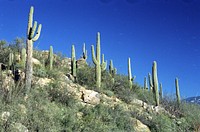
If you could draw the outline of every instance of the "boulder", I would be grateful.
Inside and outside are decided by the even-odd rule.
[[[49,84],[52,80],[47,78],[39,78],[39,80],[35,83],[37,84],[41,87],[43,87]]]
[[[99,93],[92,90],[85,90],[81,91],[82,93],[82,98],[83,102],[94,105],[96,105],[100,103],[100,97]]]
[[[34,65],[36,65],[41,66],[41,62],[37,59],[36,58],[32,58],[32,61]]]
[[[147,126],[140,121],[136,119],[135,118],[134,123],[135,132],[151,132],[149,128],[147,127],[149,126]]]

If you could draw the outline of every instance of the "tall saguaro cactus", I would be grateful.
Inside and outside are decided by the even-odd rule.
[[[133,82],[136,77],[137,76],[132,77],[131,68],[131,61],[129,57],[128,59],[128,76],[129,86],[131,90],[132,88]]]
[[[53,48],[54,47],[50,46],[49,53],[49,67],[51,71],[53,67]]]
[[[86,47],[84,42],[83,47],[83,59],[85,59],[86,61],[87,57],[87,52]]]
[[[97,41],[96,44],[96,57],[95,54],[94,47],[93,45],[91,46],[92,50],[92,58],[93,62],[95,65],[95,72],[96,84],[97,88],[100,88],[101,86],[101,71],[106,69],[106,65],[107,65],[105,61],[104,63],[104,56],[102,53],[102,65],[101,62],[100,57],[101,53],[100,40],[100,34],[98,31],[96,41]]]
[[[153,63],[152,71],[152,75],[153,87],[153,92],[155,97],[156,105],[159,106],[159,98],[158,85],[157,69],[157,64],[155,60]]]
[[[77,69],[76,60],[75,49],[74,45],[72,45],[71,54],[71,73],[72,75],[75,79],[76,82],[76,74],[77,70],[76,67]]]
[[[178,105],[180,105],[181,102],[179,88],[179,83],[178,78],[175,78],[175,82],[176,90],[176,96]]]
[[[153,92],[153,85],[152,78],[150,73],[148,73],[148,76],[149,88],[150,91]]]
[[[40,35],[41,30],[42,26],[40,23],[36,32],[37,24],[36,20],[33,25],[33,15],[34,9],[32,6],[30,9],[28,23],[27,33],[26,46],[27,50],[25,51],[27,52],[26,63],[25,78],[25,82],[26,94],[28,94],[31,88],[32,74],[33,70],[32,65],[32,54],[33,46],[33,42],[37,41]]]
[[[145,75],[144,80],[144,89],[148,90],[147,81],[147,77]]]
[[[112,78],[112,83],[114,84],[115,81],[114,78],[117,72],[117,69],[115,67],[114,69],[113,62],[114,61],[110,60],[109,71],[109,73]]]

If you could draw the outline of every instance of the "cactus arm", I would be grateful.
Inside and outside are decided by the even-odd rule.
[[[105,71],[107,67],[107,61],[104,60],[104,54],[102,54],[102,62],[101,67],[102,71]]]
[[[93,45],[91,46],[92,50],[92,58],[93,62],[95,65],[98,64],[95,54],[94,47]]]
[[[35,31],[37,27],[37,21],[34,21],[34,24],[32,28],[31,27],[30,38],[33,38]]]
[[[32,40],[33,40],[33,42],[37,41],[40,36],[40,34],[42,26],[43,25],[39,24],[36,35],[35,36]]]
[[[162,83],[160,83],[159,86],[159,94],[161,100],[163,98],[163,96]]]

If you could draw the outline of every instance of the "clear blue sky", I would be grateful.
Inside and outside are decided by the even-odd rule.
[[[180,89],[181,95],[185,97],[200,95],[200,0],[0,0],[0,39],[6,39],[7,41],[11,41],[18,36],[21,37],[26,37],[28,14],[31,5],[35,7],[34,19],[43,25],[40,39],[34,43],[34,46],[42,50],[49,49],[50,44],[54,47],[54,51],[60,51],[67,56],[70,57],[71,45],[74,44],[77,52],[77,57],[81,56],[82,52],[82,44],[86,42],[86,47],[89,53],[89,60],[91,63],[91,44],[96,44],[96,33],[101,32],[101,43],[102,51],[105,55],[105,59],[108,60],[112,59],[116,68],[118,69],[118,73],[127,74],[127,60],[130,56],[132,64],[132,74],[137,76],[136,80],[139,84],[143,85],[144,76],[147,76],[148,72],[151,72],[152,63],[155,59],[157,61],[159,82],[163,83],[164,94],[169,93],[175,93],[175,77],[179,77]]]

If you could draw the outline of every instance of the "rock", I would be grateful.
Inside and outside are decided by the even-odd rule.
[[[100,97],[99,93],[92,90],[83,90],[82,93],[82,98],[83,102],[88,103],[94,105],[96,105],[100,103]]]
[[[7,93],[12,91],[12,89],[15,85],[13,78],[13,76],[12,71],[8,70],[7,75],[3,74],[2,79],[2,86],[4,93]]]
[[[41,62],[37,59],[36,58],[32,58],[32,61],[34,65],[36,65],[41,66]]]
[[[1,120],[5,122],[7,121],[10,115],[10,112],[3,112],[1,115]]]
[[[73,82],[75,82],[75,78],[69,73],[65,76],[69,77],[67,78]]]
[[[142,107],[143,107],[143,101],[142,100],[134,99],[133,99],[130,104],[135,105]]]
[[[151,132],[149,128],[147,127],[149,126],[147,126],[140,121],[136,119],[135,118],[134,124],[135,132]]]
[[[12,129],[16,132],[28,132],[28,130],[25,126],[20,123],[13,123],[11,124],[13,128]]]
[[[83,68],[86,64],[87,66],[87,63],[85,59],[83,58],[81,58],[76,61],[78,69],[79,68]]]
[[[47,78],[41,78],[35,83],[37,84],[41,87],[43,87],[49,84],[52,80]]]

